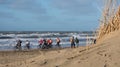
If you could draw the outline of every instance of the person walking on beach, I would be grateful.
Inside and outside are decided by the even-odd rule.
[[[76,44],[78,48],[79,46],[79,40],[76,36],[75,41]]]
[[[93,40],[94,44],[96,44],[96,39]]]
[[[20,39],[17,41],[16,48],[17,49],[21,50],[21,45],[22,41]]]
[[[42,48],[43,43],[43,39],[40,39],[39,42],[39,48]]]
[[[71,37],[70,40],[71,44],[71,48],[75,48],[75,42],[74,37]]]
[[[30,41],[26,40],[26,48],[29,49],[30,49]]]
[[[56,44],[59,48],[60,46],[60,42],[61,42],[59,37],[57,37],[56,42],[58,44]]]

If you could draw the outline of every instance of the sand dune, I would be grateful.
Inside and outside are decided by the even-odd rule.
[[[120,58],[119,60],[120,56],[120,35],[119,37],[120,32],[114,32],[106,36],[101,40],[100,41],[99,43],[95,45],[91,45],[86,47],[81,47],[73,49],[69,48],[64,49],[60,50],[49,50],[51,51],[47,50],[47,51],[36,50],[16,52],[17,51],[4,51],[0,52],[0,67],[120,67]]]

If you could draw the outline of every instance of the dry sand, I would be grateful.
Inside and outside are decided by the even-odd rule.
[[[98,44],[85,47],[73,48],[75,49],[68,48],[60,50],[41,51],[41,50],[24,51],[19,52],[13,51],[1,51],[0,54],[0,67],[120,67],[120,36],[120,32],[114,32],[110,34],[102,39]]]

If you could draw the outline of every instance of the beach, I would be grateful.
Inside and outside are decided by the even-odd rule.
[[[73,35],[76,39],[76,37],[79,39],[80,43],[79,47],[80,46],[85,46],[86,44],[86,40],[88,43],[88,39],[94,39],[96,38],[93,33],[95,32],[89,31],[85,31],[77,32],[73,31],[75,32],[69,31],[71,32],[67,31],[63,31],[53,32],[55,31],[51,32],[53,31],[49,32],[36,31],[32,32],[34,31],[29,32],[27,31],[22,32],[21,30],[21,32],[17,32],[13,31],[12,32],[8,31],[9,32],[0,32],[0,51],[3,50],[3,51],[6,50],[6,51],[11,50],[15,50],[15,46],[16,46],[18,40],[21,40],[22,41],[21,45],[23,50],[25,49],[26,45],[26,41],[27,39],[30,43],[30,48],[33,49],[38,49],[39,41],[42,39],[47,39],[45,40],[50,39],[52,39],[53,43],[52,42],[53,47],[57,47],[54,45],[56,45],[56,41],[57,37],[59,37],[61,41],[61,47],[65,48],[66,47],[70,47],[70,39]],[[90,44],[90,41],[89,42]]]
[[[49,1],[43,0],[0,0],[0,54],[0,67],[120,67],[120,13],[120,0],[66,0],[47,0]]]
[[[120,55],[120,43],[119,39],[120,41],[120,35],[119,37],[120,31],[115,31],[117,32],[113,32],[106,36],[97,43],[98,44],[87,46],[75,48],[58,49],[52,50],[38,50],[22,51],[1,51],[0,54],[0,67],[97,67],[95,66],[100,67],[120,67],[120,63],[119,65],[120,59],[119,61]]]

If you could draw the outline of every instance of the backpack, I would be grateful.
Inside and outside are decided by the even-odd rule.
[[[79,43],[79,41],[76,37],[76,41],[75,39],[76,43]]]

